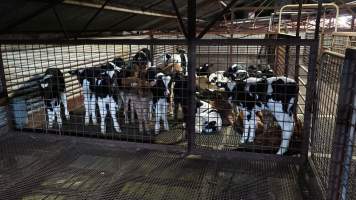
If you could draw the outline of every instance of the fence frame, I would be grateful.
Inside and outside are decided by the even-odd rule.
[[[329,200],[334,200],[343,199],[343,192],[340,192],[343,188],[342,184],[344,179],[349,175],[349,172],[345,171],[344,165],[347,164],[346,162],[352,154],[348,155],[346,151],[347,143],[347,139],[351,136],[347,134],[349,134],[352,125],[349,120],[353,117],[353,109],[349,109],[352,108],[353,103],[356,93],[355,89],[356,87],[355,78],[356,80],[356,49],[347,49],[345,54],[345,58],[343,66],[342,71],[340,86],[339,97],[337,108],[336,125],[334,135],[332,150],[330,171],[329,176],[329,180],[327,198]],[[351,153],[352,151],[352,145],[351,148]]]

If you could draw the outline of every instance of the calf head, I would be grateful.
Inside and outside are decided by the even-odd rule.
[[[144,69],[147,67],[150,67],[151,59],[150,51],[146,48],[144,48],[137,52],[133,58],[133,64],[138,66],[139,68]]]
[[[164,73],[157,73],[155,79],[155,83],[156,81],[155,87],[160,88],[162,88],[164,91],[164,96],[167,97],[170,95],[169,89],[170,87],[171,80],[171,76],[163,74]]]
[[[240,64],[235,64],[231,66],[223,73],[223,76],[228,78],[233,81],[236,80],[243,80],[249,77],[249,75],[246,69],[246,65]]]
[[[80,84],[82,84],[85,77],[85,69],[74,69],[76,70],[72,70],[68,72],[69,74],[73,76],[77,76],[77,78]]]
[[[50,103],[53,99],[59,98],[59,82],[56,83],[57,78],[54,75],[50,74],[46,74],[39,82],[41,94],[47,106],[51,106]],[[56,102],[58,102],[57,100]]]
[[[107,65],[109,68],[119,72],[124,68],[125,62],[121,57],[117,57],[119,58],[115,58],[111,61],[107,63],[110,65]]]

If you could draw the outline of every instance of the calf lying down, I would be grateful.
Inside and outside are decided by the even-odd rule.
[[[198,133],[215,133],[221,130],[222,126],[222,120],[220,115],[217,110],[212,107],[212,105],[206,102],[199,100],[197,100],[195,122],[195,132]]]

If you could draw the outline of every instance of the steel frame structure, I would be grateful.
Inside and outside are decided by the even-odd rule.
[[[317,63],[319,43],[319,28],[322,5],[322,1],[318,0],[317,9],[316,27],[314,34],[314,39],[300,39],[299,34],[302,4],[300,0],[298,8],[298,18],[297,37],[283,39],[201,39],[209,30],[214,24],[228,9],[225,9],[197,36],[196,23],[196,0],[187,0],[188,10],[188,21],[186,29],[185,29],[178,11],[176,12],[182,31],[186,35],[186,39],[146,39],[136,40],[130,39],[126,40],[118,39],[92,39],[60,40],[47,39],[39,40],[0,40],[0,44],[55,44],[59,45],[64,44],[114,44],[147,45],[186,45],[188,48],[188,60],[190,61],[188,67],[189,77],[188,86],[189,108],[188,119],[190,122],[186,129],[188,136],[188,143],[187,147],[172,148],[172,146],[152,144],[133,143],[118,141],[106,141],[105,143],[114,145],[118,144],[133,148],[143,148],[163,150],[168,151],[173,149],[177,151],[181,151],[184,155],[193,154],[200,154],[204,156],[211,157],[222,156],[228,158],[237,158],[263,160],[272,160],[280,162],[293,163],[301,166],[301,177],[305,173],[304,169],[308,163],[309,141],[312,128],[313,107],[315,106],[315,102],[314,95],[316,91],[316,81]],[[304,137],[301,157],[296,157],[280,156],[256,153],[240,152],[220,152],[197,149],[195,145],[194,120],[195,101],[194,97],[196,85],[195,78],[195,66],[196,62],[195,53],[198,45],[288,45],[292,44],[297,47],[298,55],[300,51],[300,46],[305,46],[310,47],[308,78],[308,83],[306,95],[306,102],[303,127]],[[336,182],[331,182],[332,189],[328,195],[328,199],[339,199],[340,192],[340,180],[330,179]],[[338,160],[346,153],[337,145],[333,157]],[[0,59],[0,78],[6,88],[6,87],[4,68]],[[338,176],[334,174],[340,171],[340,166],[333,165],[332,170],[332,177]],[[6,89],[1,92],[2,99],[7,99]],[[296,72],[298,72],[299,63],[299,59],[296,59]],[[337,142],[343,138],[337,138],[335,143],[340,144]],[[237,1],[232,1],[231,6]],[[338,112],[342,115],[342,109]],[[338,122],[343,119],[342,117]]]

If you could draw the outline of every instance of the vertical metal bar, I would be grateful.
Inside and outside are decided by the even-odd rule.
[[[288,45],[286,45],[285,50],[285,66],[284,75],[287,76],[288,76],[289,68],[289,60],[290,50],[290,46]]]
[[[294,79],[297,83],[299,86],[299,65],[300,49],[300,45],[297,45],[296,48],[296,55],[295,66]],[[303,0],[299,0],[298,14],[297,18],[297,22],[296,37],[300,38],[300,29],[301,19],[301,15]]]
[[[151,61],[151,65],[154,65],[154,45],[152,44],[150,44],[151,59],[152,63]],[[150,39],[154,39],[154,37],[151,33],[150,38]]]
[[[0,106],[4,106],[6,107],[7,117],[7,126],[10,127],[12,123],[11,116],[9,110],[9,109],[7,106],[9,102],[8,99],[7,85],[6,82],[5,71],[3,62],[2,58],[1,43],[0,45],[0,79],[2,87],[1,86],[0,97]]]
[[[195,72],[196,60],[196,42],[195,44],[196,36],[196,0],[187,0],[188,8],[188,36],[187,40],[188,48],[188,92],[189,95],[188,98],[189,102],[188,109],[189,111],[186,123],[187,127],[186,131],[188,136],[188,153],[191,152],[194,147],[195,143],[195,112],[196,104],[195,100],[196,82]]]
[[[340,80],[340,86],[337,109],[336,124],[333,141],[331,159],[331,163],[329,177],[329,181],[327,193],[327,200],[336,200],[340,199],[341,186],[342,180],[343,171],[343,167],[345,159],[345,147],[351,125],[350,124],[350,119],[352,116],[353,109],[350,109],[350,105],[352,107],[355,94],[355,90],[354,92],[356,74],[355,72],[356,54],[356,50],[352,49],[347,49],[345,54],[345,58],[343,66],[342,73]],[[352,156],[352,154],[348,156]]]
[[[322,1],[324,0],[318,0],[318,6],[317,11],[316,22],[315,27],[314,38],[317,40],[319,40],[320,24],[321,15],[322,5]]]
[[[351,24],[351,31],[355,31],[355,18],[356,16],[354,15],[352,15]]]
[[[315,26],[314,43],[310,47],[309,65],[308,70],[307,85],[305,105],[304,123],[303,132],[303,141],[301,154],[302,164],[306,164],[308,156],[310,134],[311,130],[311,124],[313,108],[315,97],[314,99],[315,94],[316,82],[316,73],[318,53],[319,41],[319,29],[321,12],[322,4],[322,0],[318,0],[318,9],[316,22]]]

